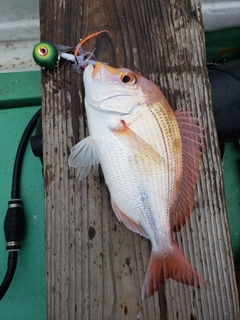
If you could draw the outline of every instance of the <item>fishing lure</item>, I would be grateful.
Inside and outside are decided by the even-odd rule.
[[[51,70],[57,68],[59,65],[60,58],[73,62],[72,67],[76,72],[81,73],[86,66],[90,64],[95,65],[97,61],[94,55],[95,48],[92,52],[84,52],[83,45],[91,39],[105,32],[110,33],[108,30],[101,30],[88,36],[80,41],[76,47],[71,47],[63,45],[54,45],[49,42],[41,42],[36,45],[33,50],[33,58],[36,63],[42,68]]]

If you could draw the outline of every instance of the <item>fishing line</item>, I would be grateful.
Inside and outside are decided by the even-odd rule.
[[[59,75],[62,71],[65,66],[69,61],[69,60],[64,59],[64,60],[61,67],[59,67],[60,57],[58,61],[55,70],[54,68],[52,73],[49,69],[41,68],[46,75],[48,76],[52,76],[53,75],[53,71],[55,75]],[[71,52],[75,51],[74,50],[73,48]]]
[[[83,13],[86,12],[86,22],[84,31],[82,36],[79,41],[80,43],[83,40],[87,32],[88,24],[88,14],[89,0],[86,0],[86,6],[85,4],[86,10],[84,10],[84,4],[82,7],[82,18],[84,15]],[[57,63],[56,68],[57,69],[55,73],[57,76],[62,71],[66,64],[67,64],[68,60],[65,60],[62,65],[63,66],[59,67],[60,57]],[[43,69],[44,73],[48,76],[51,76],[52,74],[45,71],[47,70]],[[69,52],[73,53],[75,49],[75,47]],[[85,24],[83,23],[82,23],[83,25]],[[83,18],[82,20],[84,20]]]

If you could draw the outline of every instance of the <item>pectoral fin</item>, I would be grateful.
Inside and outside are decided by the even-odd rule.
[[[77,177],[81,180],[86,177],[89,173],[92,166],[96,167],[100,162],[98,156],[94,139],[90,136],[88,136],[75,145],[71,151],[71,153],[68,160],[68,165],[71,167],[77,168]]]
[[[157,151],[155,151],[153,147],[147,143],[138,135],[133,131],[127,125],[124,120],[121,120],[121,125],[120,127],[116,129],[112,129],[113,132],[117,137],[126,147],[130,149],[136,154],[142,158],[145,158],[158,163],[159,164],[161,164],[165,161],[161,157]]]

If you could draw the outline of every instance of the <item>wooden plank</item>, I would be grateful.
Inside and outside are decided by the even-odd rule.
[[[232,255],[230,245],[220,159],[211,105],[211,97],[205,61],[204,36],[199,0],[140,1],[114,0],[91,1],[79,0],[41,0],[41,39],[59,44],[76,45],[79,38],[102,29],[111,30],[111,36],[103,34],[85,46],[90,50],[96,47],[96,55],[98,59],[117,67],[127,67],[139,72],[160,86],[173,108],[186,107],[203,120],[203,125],[206,129],[206,145],[201,173],[196,196],[196,207],[189,223],[175,236],[180,247],[193,266],[202,274],[207,284],[206,289],[197,289],[169,280],[161,291],[146,301],[142,301],[140,295],[150,253],[150,247],[147,240],[130,231],[116,219],[111,209],[108,192],[101,171],[97,173],[92,172],[89,177],[80,183],[75,178],[75,170],[69,170],[67,164],[70,148],[87,134],[86,120],[83,103],[84,91],[81,76],[73,71],[68,63],[49,74],[42,72],[44,151],[46,259],[47,263],[47,293],[48,319],[105,319],[151,319],[239,319],[239,311]]]

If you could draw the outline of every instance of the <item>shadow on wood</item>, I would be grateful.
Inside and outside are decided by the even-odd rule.
[[[210,90],[205,62],[204,37],[199,0],[141,1],[112,0],[94,1],[41,0],[41,39],[57,44],[76,45],[81,37],[102,29],[108,29],[112,35],[103,34],[87,43],[85,48],[91,50],[96,46],[96,55],[99,60],[118,67],[126,67],[139,72],[157,84],[161,89],[174,109],[183,107],[190,110],[203,121],[203,125],[206,129],[206,146],[201,174],[197,190],[195,210],[188,224],[175,235],[178,243],[187,258],[203,277],[207,284],[206,289],[197,289],[169,280],[161,291],[146,301],[141,302],[141,289],[150,254],[150,247],[147,240],[130,231],[115,218],[110,205],[108,192],[101,172],[93,173],[81,183],[76,180],[74,170],[69,170],[67,164],[69,153],[74,144],[87,135],[86,119],[83,102],[84,96],[82,77],[71,69],[70,63],[66,63],[50,74],[42,73],[43,107],[46,245],[48,319],[87,319],[119,320],[124,319],[237,319],[239,315],[237,292],[228,229],[220,161],[215,128],[212,114]]]

